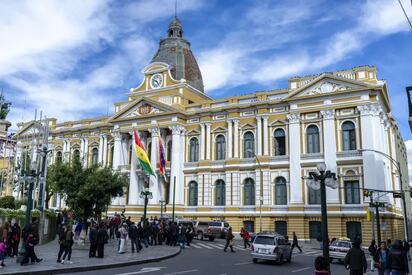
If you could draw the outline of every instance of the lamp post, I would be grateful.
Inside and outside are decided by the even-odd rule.
[[[262,167],[260,162],[257,156],[254,151],[254,150],[249,149],[246,151],[253,154],[258,164],[260,172],[260,196],[259,194],[260,207],[259,211],[260,213],[259,218],[260,228],[260,232],[262,232],[262,213],[263,195],[263,176]]]
[[[385,157],[393,163],[396,168],[397,171],[399,176],[399,182],[401,194],[402,202],[403,213],[404,223],[404,228],[405,240],[409,241],[409,228],[407,214],[406,200],[402,182],[402,174],[400,164],[400,162],[394,159],[390,156],[383,152],[377,150],[369,149],[361,149],[358,151],[365,152],[373,152],[381,155]]]
[[[165,200],[159,200],[160,208],[161,206],[160,212],[161,210],[160,216],[162,219],[163,215],[163,207],[165,204]]]
[[[306,179],[306,183],[308,187],[314,190],[320,190],[321,194],[321,215],[322,225],[321,230],[323,246],[323,255],[329,264],[329,245],[328,230],[327,217],[326,194],[326,186],[327,186],[335,190],[338,186],[336,179],[336,174],[331,172],[330,170],[326,170],[326,163],[318,163],[317,168],[318,172],[310,172],[308,177]]]
[[[153,196],[151,192],[150,192],[148,187],[146,187],[145,190],[140,193],[140,198],[144,199],[144,213],[143,218],[145,222],[146,218],[147,210],[148,200],[153,198]]]

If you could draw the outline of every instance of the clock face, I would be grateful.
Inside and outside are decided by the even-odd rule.
[[[163,83],[163,78],[161,74],[154,74],[151,78],[150,83],[152,88],[155,89],[161,87]]]
[[[333,89],[333,88],[332,84],[328,83],[323,83],[320,88],[321,88],[321,91],[325,93],[331,92]]]

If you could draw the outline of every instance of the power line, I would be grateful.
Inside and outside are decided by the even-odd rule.
[[[412,32],[412,23],[409,18],[405,10],[401,1],[402,0],[398,0],[399,3],[408,22],[411,29]]]

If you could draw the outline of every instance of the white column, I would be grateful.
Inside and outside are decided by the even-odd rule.
[[[289,123],[289,148],[290,170],[290,190],[294,190],[290,194],[290,204],[302,204],[303,200],[302,185],[301,174],[300,153],[301,155],[300,140],[301,136],[300,129],[300,116],[298,113],[294,113],[287,116]]]
[[[257,132],[256,136],[257,142],[257,155],[262,155],[262,117],[260,116],[258,116],[256,117],[257,121],[257,127],[256,132]]]
[[[148,130],[151,134],[151,154],[150,159],[153,170],[154,168],[154,173],[157,174],[157,165],[158,149],[158,145],[159,129],[157,128],[152,128]],[[148,201],[151,204],[158,204],[160,199],[161,198],[160,193],[161,192],[159,184],[158,177],[152,176],[151,174],[150,179],[150,184],[151,182],[150,190],[152,193],[152,199]]]
[[[121,156],[122,144],[121,146],[122,140],[122,136],[120,132],[118,131],[116,131],[112,133],[114,140],[113,160],[113,169],[118,170],[120,170],[121,160]]]
[[[142,190],[139,190],[138,177],[137,172],[136,174],[137,166],[137,159],[136,154],[132,153],[131,163],[130,170],[130,178],[128,194],[128,204],[131,205],[137,205],[139,200],[139,195]],[[135,151],[135,144],[136,143],[132,142],[132,147],[134,153]],[[116,152],[116,137],[115,138],[115,148],[114,152]],[[120,143],[118,140],[117,142]]]
[[[180,163],[179,176],[179,182],[181,185],[181,192],[180,196],[181,204],[184,204],[185,200],[184,199],[184,191],[185,181],[184,174],[183,169],[184,171],[185,153],[186,146],[185,139],[185,130],[182,126],[181,128],[180,137],[180,151],[181,151],[179,155],[180,156],[179,165]]]
[[[210,160],[211,143],[211,124],[209,123],[204,124],[206,125],[206,159],[209,160]]]
[[[85,156],[84,151],[84,143],[85,145],[84,140],[85,142],[84,138],[80,138],[80,162],[83,162],[84,154]],[[62,150],[65,151],[65,149]]]
[[[336,145],[335,122],[335,110],[322,110],[320,112],[323,118],[323,128],[324,154],[325,162],[327,169],[333,171],[331,172],[337,173],[336,152]],[[327,196],[327,203],[339,203],[339,190],[337,189],[326,188]]]
[[[68,139],[66,139],[66,151],[64,155],[65,161],[68,162],[70,161],[70,155],[71,147],[70,140]]]
[[[234,125],[233,135],[234,141],[234,158],[238,158],[239,156],[239,133],[238,129],[239,127],[238,125],[239,121],[238,119],[234,119],[233,121]]]
[[[99,165],[102,165],[103,163],[103,149],[104,135],[100,135],[99,138],[99,142],[98,157],[98,161]]]
[[[83,166],[86,168],[88,164],[89,155],[88,140],[87,138],[84,138],[84,153]]]
[[[184,190],[183,180],[180,179],[181,173],[180,174],[181,167],[180,163],[181,159],[180,155],[182,155],[181,148],[181,133],[184,128],[178,125],[173,126],[169,127],[172,131],[172,149],[171,170],[170,185],[169,204],[173,204],[173,197],[175,193],[175,204],[180,204],[181,206],[184,202],[183,194]],[[174,179],[176,179],[175,188],[174,187]]]
[[[108,154],[108,146],[107,137],[108,139],[107,135],[104,135],[103,138],[103,153],[102,164],[104,168],[107,164],[108,156],[107,152]]]
[[[233,158],[232,157],[232,141],[233,137],[232,128],[232,124],[233,124],[232,120],[228,120],[227,140],[227,159]]]
[[[268,116],[262,116],[263,120],[263,149],[264,147],[263,154],[266,156],[270,155],[269,154],[269,146],[268,129]]]
[[[205,152],[205,124],[203,123],[200,124],[201,129],[200,140],[200,160],[204,160]]]

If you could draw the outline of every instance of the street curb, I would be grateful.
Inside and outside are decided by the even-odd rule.
[[[1,274],[22,275],[30,275],[34,274],[39,275],[62,274],[67,273],[78,272],[98,270],[110,268],[130,266],[133,265],[138,265],[153,262],[157,262],[171,258],[177,256],[182,252],[180,247],[178,251],[166,256],[149,259],[124,262],[105,264],[94,266],[86,266],[66,268],[54,269],[50,270],[32,271],[19,272],[9,273],[3,273]]]

